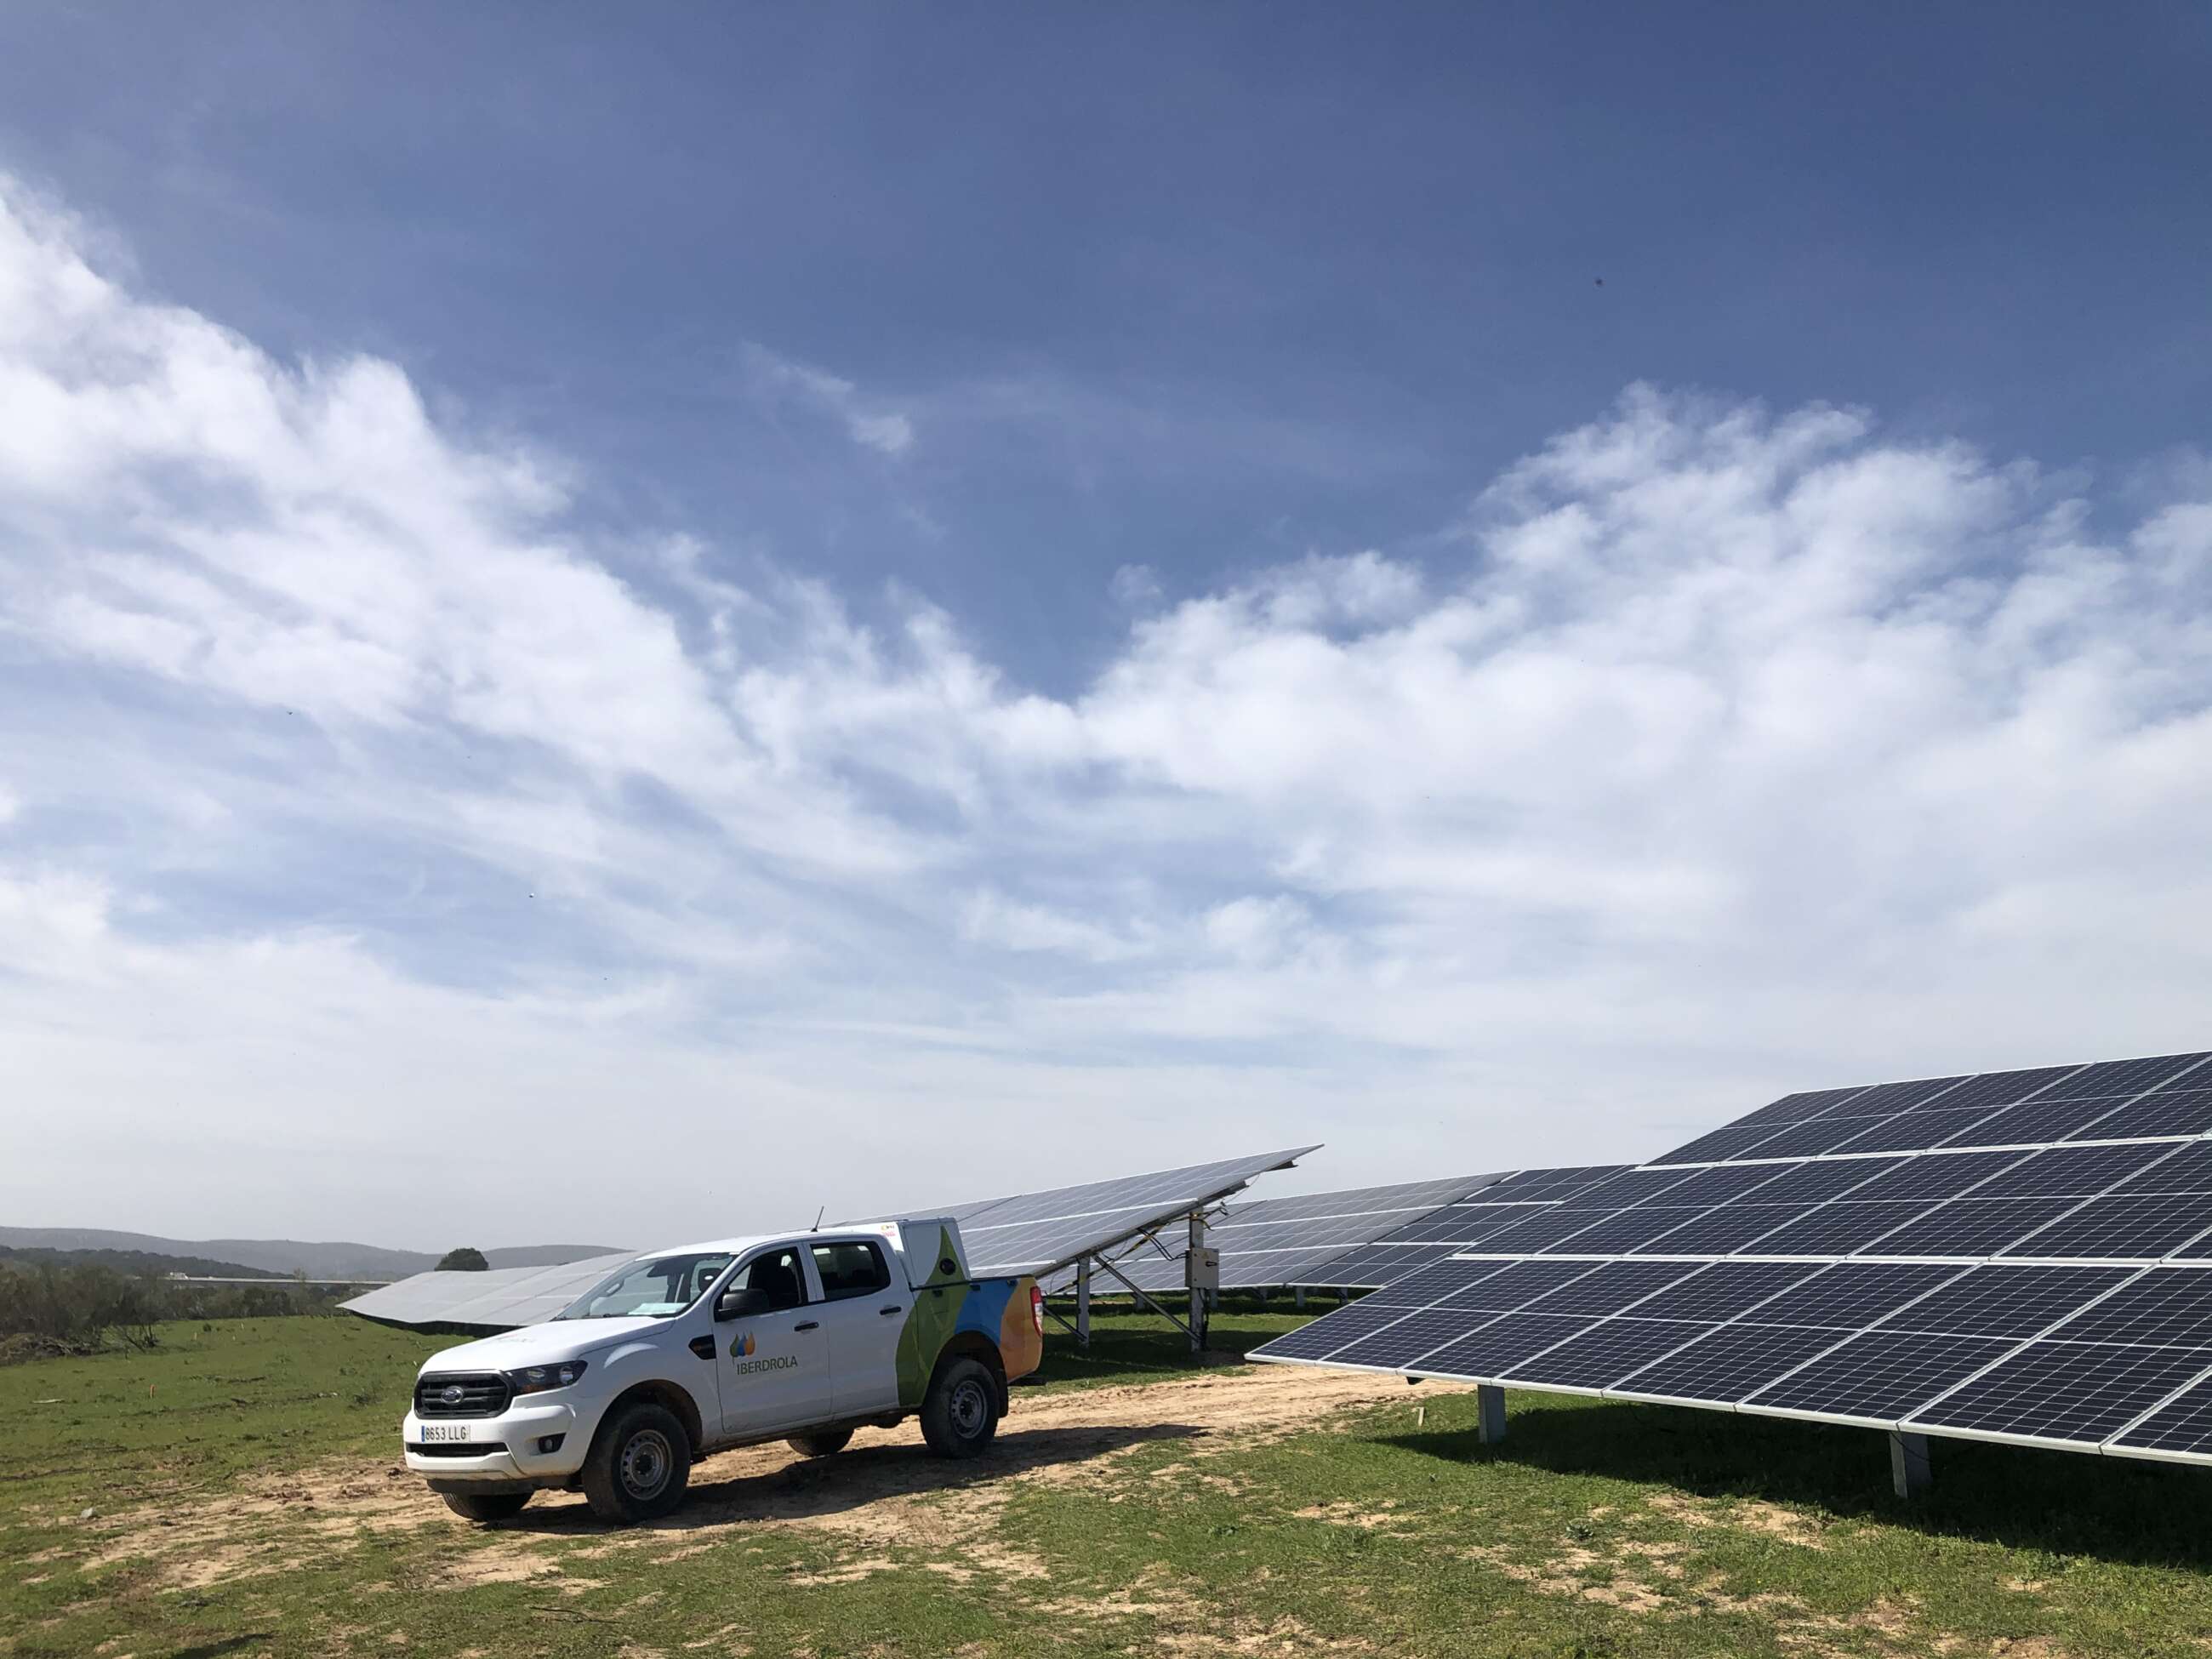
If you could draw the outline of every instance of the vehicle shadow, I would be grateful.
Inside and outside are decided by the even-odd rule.
[[[2212,1568],[2212,1540],[2199,1522],[2212,1486],[2201,1469],[1960,1440],[1930,1439],[1935,1487],[1908,1503],[1892,1491],[1887,1438],[1881,1431],[1632,1402],[1532,1402],[1512,1410],[1506,1442],[1495,1448],[1481,1445],[1474,1430],[1418,1431],[1382,1437],[1381,1443],[1462,1464],[1496,1460],[1571,1475],[1588,1475],[1668,1487],[1706,1497],[1756,1498],[2014,1547],[2199,1571]]]
[[[1127,1425],[1073,1425],[1001,1431],[989,1451],[973,1460],[941,1459],[910,1439],[857,1443],[828,1457],[811,1458],[787,1454],[780,1447],[748,1449],[709,1458],[696,1468],[685,1501],[673,1514],[648,1524],[658,1530],[687,1530],[757,1521],[802,1522],[849,1512],[884,1500],[977,1488],[1036,1469],[1087,1462],[1150,1443],[1192,1437],[1206,1431],[1197,1425],[1173,1422]],[[586,1534],[612,1529],[592,1516],[579,1498],[549,1494],[496,1529],[506,1532]]]

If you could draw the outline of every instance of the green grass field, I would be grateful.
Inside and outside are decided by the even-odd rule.
[[[893,1655],[1359,1653],[1455,1656],[2147,1656],[2212,1650],[2207,1477],[2195,1472],[1939,1442],[1937,1492],[1909,1511],[1891,1497],[1877,1435],[1519,1393],[1503,1448],[1475,1444],[1470,1395],[1219,1360],[1196,1369],[1158,1320],[1108,1314],[1091,1357],[1051,1343],[1048,1388],[1019,1391],[998,1454],[979,1464],[947,1465],[888,1435],[820,1462],[791,1463],[781,1448],[725,1455],[695,1473],[695,1499],[667,1523],[629,1534],[600,1528],[571,1498],[540,1498],[514,1524],[483,1531],[459,1523],[395,1468],[396,1426],[416,1364],[444,1342],[335,1318],[167,1327],[158,1352],[27,1364],[0,1374],[0,1655],[286,1653]],[[1220,1322],[1222,1345],[1237,1349],[1292,1322],[1288,1313],[1243,1311]]]

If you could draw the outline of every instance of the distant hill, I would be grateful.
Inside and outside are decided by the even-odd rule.
[[[441,1253],[402,1250],[349,1242],[232,1239],[189,1241],[101,1229],[0,1226],[0,1246],[69,1251],[112,1250],[167,1257],[193,1258],[282,1275],[301,1272],[312,1279],[398,1279],[434,1267]],[[484,1255],[492,1268],[551,1266],[617,1252],[619,1248],[600,1244],[542,1244],[485,1249]],[[167,1267],[161,1271],[193,1271],[185,1267]]]
[[[32,1266],[49,1264],[62,1267],[91,1264],[134,1276],[147,1273],[217,1278],[286,1279],[288,1275],[235,1263],[190,1255],[170,1255],[143,1251],[108,1249],[61,1249],[0,1245],[0,1261],[13,1261]]]

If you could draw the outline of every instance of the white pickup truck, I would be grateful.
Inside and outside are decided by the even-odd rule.
[[[477,1522],[511,1517],[541,1488],[581,1489],[597,1516],[631,1522],[667,1513],[681,1500],[694,1459],[714,1450],[784,1437],[808,1456],[836,1453],[861,1425],[889,1426],[917,1413],[929,1446],[943,1456],[972,1457],[991,1443],[1012,1384],[1041,1362],[1044,1304],[1032,1278],[969,1279],[956,1223],[927,1218],[794,1235],[730,1239],[653,1252],[622,1267],[550,1321],[452,1348],[424,1362],[402,1431],[405,1461],[457,1513]]]

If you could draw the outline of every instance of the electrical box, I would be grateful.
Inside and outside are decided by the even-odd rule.
[[[1190,1289],[1218,1291],[1220,1285],[1220,1260],[1218,1249],[1209,1246],[1189,1249],[1186,1254],[1187,1285]]]

